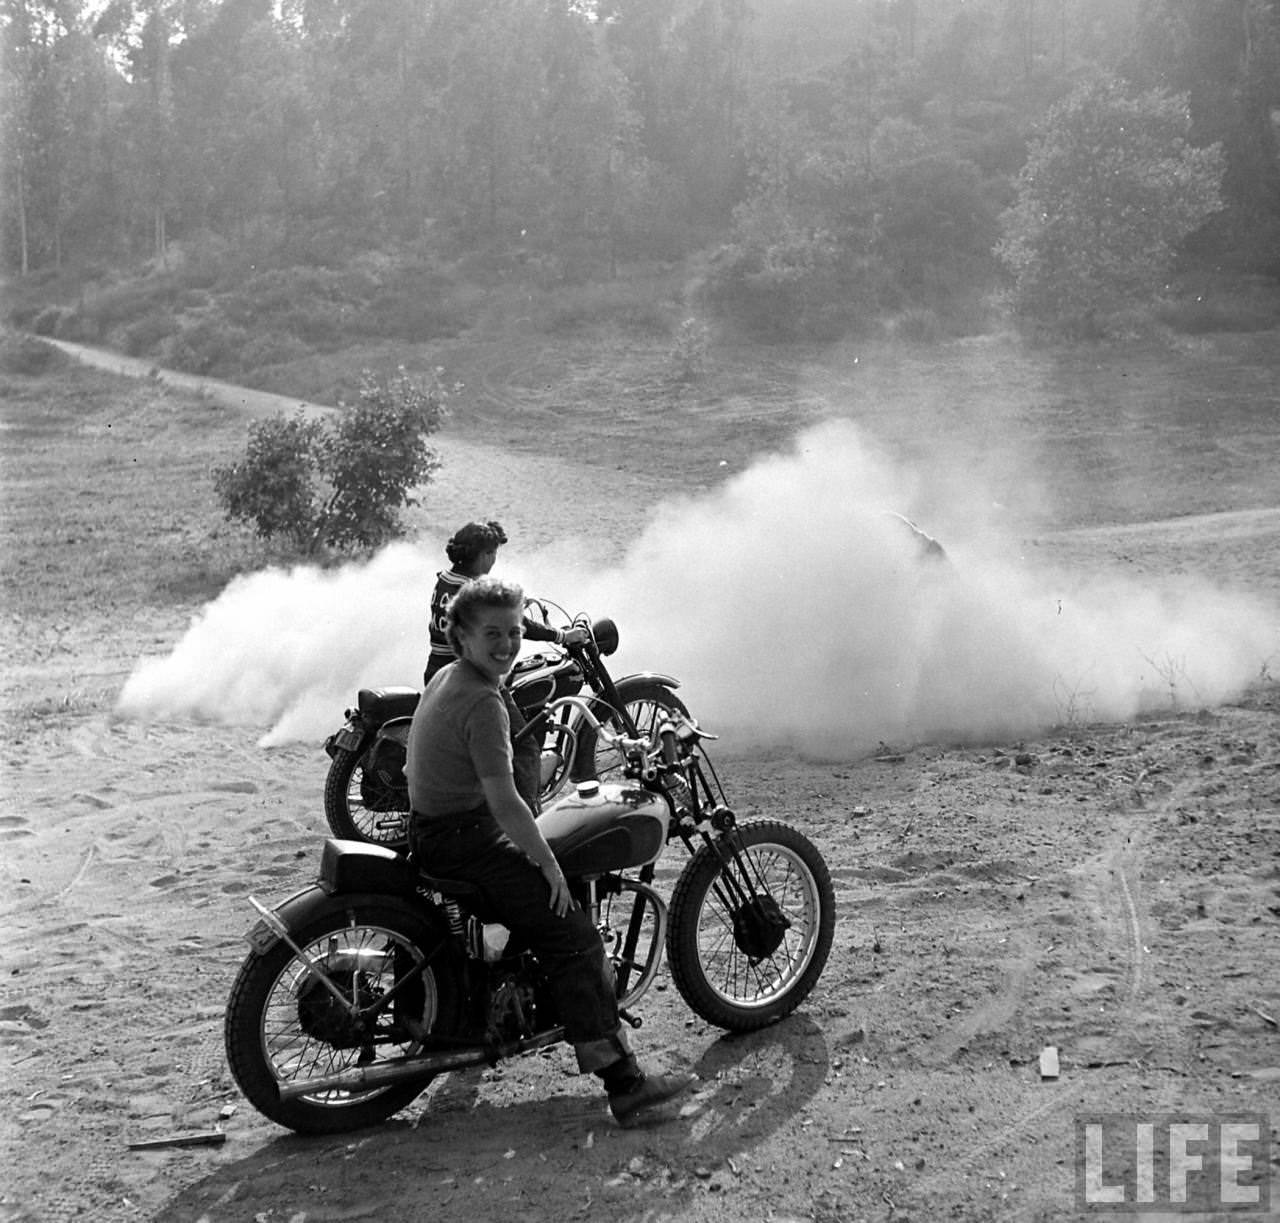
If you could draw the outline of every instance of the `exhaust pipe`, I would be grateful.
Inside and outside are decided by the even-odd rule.
[[[541,1034],[494,1048],[473,1047],[452,1052],[433,1053],[391,1060],[374,1066],[354,1068],[323,1077],[278,1085],[279,1099],[286,1101],[333,1091],[357,1092],[377,1089],[430,1077],[439,1073],[494,1062],[533,1051],[560,1042],[564,1037],[564,1028],[558,1027]]]

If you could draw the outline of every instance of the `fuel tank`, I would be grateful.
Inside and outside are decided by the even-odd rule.
[[[664,799],[636,788],[615,784],[581,783],[576,790],[544,810],[538,818],[538,825],[567,877],[582,877],[649,864],[659,858],[666,841],[669,811]]]

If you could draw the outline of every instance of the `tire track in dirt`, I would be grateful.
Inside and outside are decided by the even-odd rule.
[[[1154,1084],[1158,1096],[1144,1100],[1144,1109],[1152,1113],[1173,1111],[1180,1072],[1176,1067],[1121,1055],[1136,1027],[1155,1028],[1157,1038],[1146,1051],[1174,1049],[1176,1021],[1171,1004],[1153,995],[1149,985],[1147,928],[1151,920],[1142,900],[1143,847],[1154,825],[1182,796],[1175,790],[1155,807],[1123,808],[1115,813],[1102,851],[1067,869],[1086,884],[1085,903],[1101,938],[1100,959],[1111,953],[1121,960],[1125,985],[1120,1003],[1111,1014],[1107,1035],[1118,1047],[1113,1057],[1096,1052],[1093,1058],[1063,1057],[1061,1079],[1045,1086],[1048,1094],[966,1150],[958,1163],[951,1163],[922,1179],[918,1188],[929,1192],[944,1184],[959,1170],[972,1170],[996,1160],[1011,1163],[1034,1146],[1036,1133],[1048,1121],[1064,1113],[1079,1114],[1099,1098],[1099,1085],[1087,1072],[1091,1066],[1125,1065],[1142,1073],[1148,1090]],[[999,994],[960,1025],[968,1035],[999,1024],[1029,1000],[1027,988],[1044,945],[1023,931],[1023,952],[1005,972]],[[950,1036],[931,1043],[932,1051],[955,1051],[964,1041]],[[1097,1111],[1116,1111],[1114,1104]]]

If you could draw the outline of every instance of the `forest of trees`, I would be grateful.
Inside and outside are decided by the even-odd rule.
[[[3,33],[0,226],[5,274],[23,278],[66,267],[164,265],[174,245],[225,251],[258,265],[336,266],[357,251],[432,244],[553,261],[561,275],[607,276],[623,262],[707,253],[713,290],[748,323],[784,319],[794,334],[822,334],[834,301],[900,309],[1013,276],[1030,306],[1043,306],[1054,244],[1081,242],[1084,229],[1045,226],[1054,172],[1069,186],[1111,156],[1097,141],[1122,140],[1117,157],[1148,159],[1095,184],[1073,206],[1110,207],[1122,181],[1148,192],[1155,173],[1184,201],[1175,225],[1123,238],[1147,262],[1188,249],[1223,266],[1280,276],[1280,0],[107,0],[0,0]],[[1048,138],[1053,116],[1072,135]]]

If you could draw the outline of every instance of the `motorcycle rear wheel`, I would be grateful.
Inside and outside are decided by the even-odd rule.
[[[401,852],[408,850],[408,800],[406,791],[403,810],[375,811],[365,806],[362,793],[363,772],[361,752],[338,748],[334,753],[326,778],[324,790],[324,806],[326,819],[335,837],[383,846]]]
[[[674,982],[685,1001],[703,1020],[732,1032],[748,1032],[764,1027],[793,1012],[813,989],[827,961],[834,933],[835,905],[829,870],[815,846],[802,833],[778,821],[763,820],[744,823],[719,839],[728,863],[710,843],[702,846],[686,866],[673,890],[666,950]]]
[[[388,1086],[350,1090],[322,1090],[282,1100],[279,1088],[420,1052],[422,1035],[449,1036],[459,1032],[463,995],[458,967],[446,954],[437,955],[421,974],[421,991],[413,982],[401,993],[402,1002],[379,1015],[367,1035],[354,1027],[344,1009],[289,946],[279,940],[263,954],[251,953],[242,965],[230,993],[223,1033],[229,1066],[244,1095],[259,1112],[280,1125],[304,1134],[338,1133],[382,1122],[412,1102],[427,1087],[434,1075]],[[343,965],[328,972],[332,982],[367,1006],[389,991],[395,978],[422,961],[422,949],[438,946],[443,932],[433,923],[388,906],[368,904],[351,911],[329,912],[292,936],[314,962]],[[415,1021],[416,1036],[403,1025],[406,1017]]]

